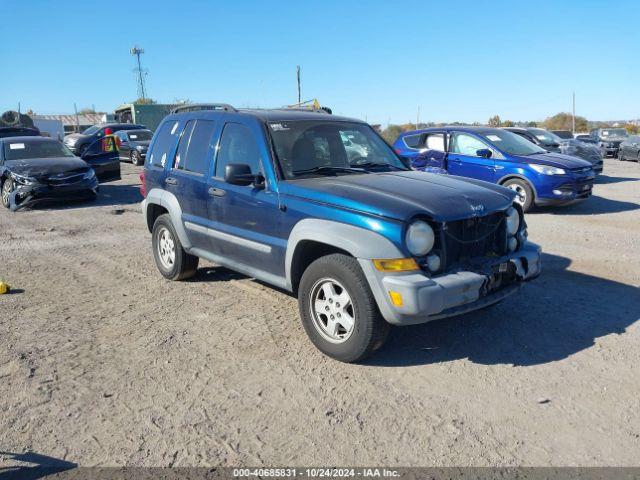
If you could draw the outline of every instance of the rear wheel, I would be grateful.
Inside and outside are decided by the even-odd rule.
[[[175,231],[168,214],[163,214],[158,217],[154,224],[152,232],[152,244],[155,262],[161,274],[166,278],[172,280],[182,280],[192,277],[195,273],[199,262],[199,258],[185,252]]]
[[[10,194],[13,192],[14,186],[13,182],[9,177],[2,182],[0,193],[1,191],[1,201],[3,206],[10,209],[10,204],[9,200]]]
[[[367,281],[356,259],[342,254],[331,254],[315,261],[304,272],[298,290],[299,309],[303,325],[310,339],[319,350],[332,358],[345,362],[359,362],[383,345],[388,335],[391,326],[382,318]]]
[[[512,178],[503,183],[504,186],[516,192],[517,195],[515,201],[521,205],[524,212],[530,211],[534,204],[535,198],[533,190],[529,183],[525,180],[518,178]]]

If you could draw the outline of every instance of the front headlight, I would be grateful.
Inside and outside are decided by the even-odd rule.
[[[36,179],[29,177],[12,173],[11,176],[12,178],[17,184],[22,185],[31,185],[35,183],[36,183]]]
[[[85,174],[83,178],[88,180],[91,179],[95,178],[95,172],[93,169],[89,169]]]
[[[144,149],[144,147],[140,145],[139,145],[135,147],[137,151],[138,150],[139,151],[143,151]]]
[[[518,231],[520,226],[521,220],[519,211],[514,207],[510,207],[506,213],[507,215],[506,220],[507,232],[509,236],[514,236]]]
[[[412,223],[407,230],[406,237],[406,244],[410,253],[415,256],[424,256],[432,249],[435,242],[435,237],[433,229],[425,221],[417,220]]]
[[[562,175],[567,174],[565,170],[561,168],[551,166],[535,164],[530,164],[530,167],[540,174],[549,175]]]

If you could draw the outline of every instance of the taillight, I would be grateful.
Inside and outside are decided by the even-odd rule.
[[[397,149],[396,147],[395,151],[399,156],[401,153],[401,151],[398,147]]]
[[[144,170],[140,173],[139,177],[141,182],[139,189],[140,187],[140,192],[144,199],[147,195],[146,181],[145,174]]]

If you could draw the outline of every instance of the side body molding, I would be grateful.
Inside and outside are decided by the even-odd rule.
[[[169,192],[158,188],[153,188],[148,193],[146,198],[142,204],[142,209],[146,223],[148,214],[147,211],[150,205],[155,204],[164,207],[169,213],[174,229],[175,229],[179,239],[185,249],[189,250],[192,246],[186,233],[182,219],[182,211],[176,196]]]
[[[285,262],[286,279],[288,288],[292,289],[292,265],[294,254],[299,243],[307,240],[319,242],[339,248],[348,252],[353,256],[360,259],[389,258],[400,258],[405,256],[393,243],[382,235],[373,231],[347,224],[328,220],[308,218],[297,223],[291,231],[288,241]]]

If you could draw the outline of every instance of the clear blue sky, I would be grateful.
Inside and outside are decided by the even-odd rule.
[[[18,106],[40,113],[72,113],[74,101],[80,107],[95,105],[98,110],[112,111],[116,105],[136,98],[134,60],[128,50],[135,44],[144,47],[143,66],[148,69],[147,84],[149,96],[163,103],[182,97],[195,101],[223,101],[239,106],[279,106],[296,101],[295,65],[302,65],[302,98],[317,98],[340,114],[365,118],[371,123],[399,123],[415,121],[418,105],[422,121],[486,121],[493,113],[512,120],[538,120],[571,108],[571,91],[576,90],[578,114],[593,120],[640,118],[640,0],[594,1],[406,1],[402,2],[330,0],[314,1],[191,1],[0,0],[2,39],[0,43],[0,111]]]

